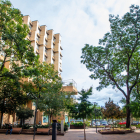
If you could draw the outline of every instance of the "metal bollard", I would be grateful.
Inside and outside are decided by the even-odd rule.
[[[55,120],[53,120],[52,129],[52,140],[58,140],[56,139],[57,131],[57,121]]]

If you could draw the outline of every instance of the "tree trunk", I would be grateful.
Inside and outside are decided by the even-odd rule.
[[[126,109],[126,116],[127,114],[126,123],[126,128],[130,128],[130,108],[127,106]],[[129,105],[130,101],[130,97],[128,96],[127,95],[126,103],[127,104],[125,105]]]
[[[0,125],[1,129],[3,125],[3,112],[1,112],[1,123],[0,121],[1,127]]]
[[[22,119],[20,119],[20,126],[22,126]]]
[[[86,140],[86,136],[85,129],[85,123],[83,118],[84,130],[84,140]]]

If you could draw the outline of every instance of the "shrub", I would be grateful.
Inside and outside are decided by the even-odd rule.
[[[67,131],[68,129],[68,124],[66,122],[64,125],[64,131]]]
[[[85,126],[90,126],[90,122],[86,121],[85,124]]]
[[[66,122],[64,125],[64,131],[67,131],[68,129],[68,124]],[[61,131],[61,124],[59,123],[57,123],[57,130],[60,131]]]
[[[24,129],[28,129],[32,126],[28,124],[25,124],[21,126],[23,130]],[[20,125],[19,126],[20,128]]]
[[[36,128],[49,128],[49,125],[36,125]]]
[[[71,123],[72,125],[77,126],[83,126],[83,122],[79,122],[75,123]]]

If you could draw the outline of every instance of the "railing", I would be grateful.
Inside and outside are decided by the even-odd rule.
[[[75,86],[73,87],[77,88],[77,83],[72,79],[68,79],[70,80],[63,80],[62,83],[63,81],[63,86]]]

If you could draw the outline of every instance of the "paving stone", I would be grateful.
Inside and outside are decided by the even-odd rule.
[[[124,134],[102,135],[99,133],[96,134],[96,129],[94,128],[88,128],[90,129],[86,129],[86,139],[89,140],[140,140],[140,130],[136,130],[136,132],[134,133]],[[57,140],[84,140],[84,130],[82,129],[71,129],[63,136],[57,136]],[[33,140],[33,135],[16,134],[9,135],[1,134],[0,135],[0,140]],[[50,135],[51,136],[45,135],[36,135],[35,138],[35,140],[52,140],[52,136]]]

